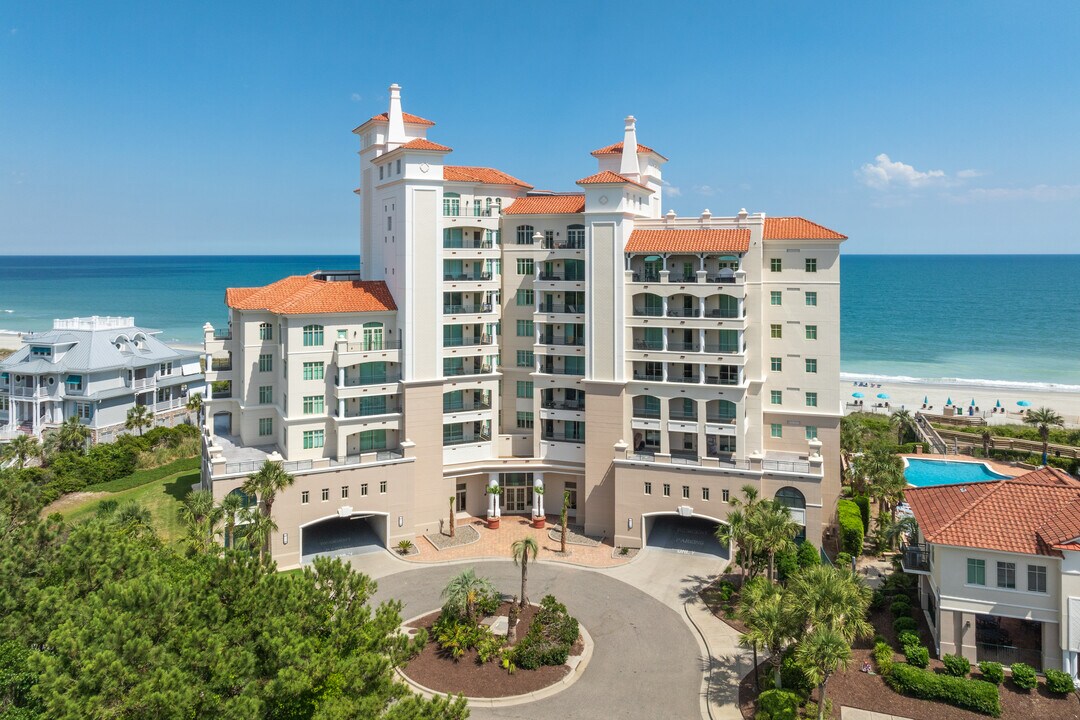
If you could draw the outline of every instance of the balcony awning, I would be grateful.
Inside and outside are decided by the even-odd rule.
[[[82,375],[72,375],[68,375],[65,381],[66,384],[82,385]]]

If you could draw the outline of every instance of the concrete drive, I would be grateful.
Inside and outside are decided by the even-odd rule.
[[[875,712],[843,706],[841,709],[841,720],[909,720],[908,718]]]

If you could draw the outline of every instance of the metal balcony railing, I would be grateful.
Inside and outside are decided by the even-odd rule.
[[[464,338],[444,338],[443,343],[443,348],[454,347],[461,347],[487,345],[494,343],[494,337],[490,335],[486,335]]]
[[[669,275],[669,283],[697,283],[697,274],[692,275]]]
[[[667,312],[667,317],[673,317],[696,318],[701,316],[701,311],[697,308],[669,308]]]
[[[546,431],[542,433],[542,439],[546,441],[581,443],[585,443],[585,438],[584,433],[570,433],[553,431],[549,432]]]
[[[585,312],[584,306],[580,304],[561,304],[547,303],[540,305],[539,312],[544,313],[575,314],[581,314]]]
[[[378,375],[361,377],[359,376],[345,376],[344,387],[365,386],[399,382],[400,377],[399,373],[394,372],[392,373],[386,373]]]
[[[231,358],[225,359],[217,359],[215,358],[211,360],[211,371],[230,371],[232,368],[232,362]]]
[[[492,439],[490,433],[481,433],[471,437],[448,438],[444,438],[443,445],[444,447],[475,443],[489,442]]]
[[[582,411],[585,409],[585,405],[583,401],[568,401],[542,400],[541,405],[543,409],[559,410]]]
[[[641,272],[634,272],[632,276],[634,282],[659,282],[659,275],[655,273]]]
[[[562,367],[548,366],[541,366],[538,372],[545,374],[566,375],[584,375],[584,369],[578,369]]]
[[[664,345],[662,340],[652,340],[634,339],[634,349],[641,350],[663,350]]]
[[[697,413],[691,412],[678,411],[672,410],[669,415],[670,419],[676,420],[697,421]]]
[[[634,408],[632,412],[632,417],[638,419],[658,419],[661,417],[661,413],[659,409],[654,410],[645,408]]]
[[[584,346],[584,337],[578,336],[541,335],[537,344],[547,345],[568,346]]]
[[[443,412],[447,413],[480,410],[490,410],[492,406],[490,401],[472,401],[474,402],[443,403]]]
[[[704,379],[706,384],[715,385],[727,385],[732,386],[740,384],[737,376],[733,377],[731,376],[708,376]]]
[[[929,547],[923,544],[903,544],[900,549],[901,555],[901,563],[902,569],[906,572],[911,572],[930,573],[930,568]]]
[[[762,460],[762,470],[772,470],[776,471],[805,473],[810,471],[810,463],[805,461]]]
[[[492,366],[488,365],[476,366],[476,365],[471,366],[453,367],[444,368],[443,375],[447,377],[456,376],[484,374],[488,374],[493,372]]]
[[[712,423],[729,424],[735,424],[736,418],[732,416],[725,416],[714,414],[706,414],[706,422]]]
[[[457,273],[459,274],[443,273],[444,281],[489,281],[493,279],[493,274],[490,272],[475,272],[473,273]]]
[[[648,373],[635,371],[633,374],[633,379],[640,381],[663,381],[663,373]]]
[[[346,408],[343,418],[367,417],[386,414],[394,414],[400,412],[400,406],[388,404],[381,406],[362,406],[355,408]]]
[[[564,272],[540,272],[537,279],[544,281],[584,281],[584,277],[575,272],[570,273]]]
[[[716,344],[706,343],[704,346],[705,353],[730,354],[738,353],[739,349],[737,344],[724,343]]]
[[[585,249],[585,244],[584,240],[572,239],[563,240],[549,239],[544,239],[541,244],[542,248],[554,250],[559,249]]]
[[[489,303],[484,304],[454,305],[443,305],[443,314],[456,314],[489,313],[493,311],[493,305]]]
[[[737,310],[710,309],[706,309],[705,313],[705,317],[709,318],[730,319],[737,319],[739,315]]]
[[[668,351],[698,352],[700,349],[700,345],[696,343],[674,342],[668,342]]]
[[[643,308],[635,307],[632,313],[636,316],[649,317],[660,317],[664,315],[662,307],[645,307]]]
[[[443,212],[443,217],[491,217],[491,212],[490,208],[461,205],[444,205]]]
[[[231,340],[232,338],[231,327],[227,328],[223,328],[215,329],[213,335],[214,339],[219,340]]]

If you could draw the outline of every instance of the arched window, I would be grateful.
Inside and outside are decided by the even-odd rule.
[[[722,318],[737,318],[738,314],[739,304],[738,299],[732,296],[724,295],[718,295],[718,308],[716,311],[716,316]]]
[[[806,505],[804,494],[794,487],[784,487],[777,491],[775,498],[776,500],[787,507],[797,509],[805,509]]]
[[[230,491],[229,495],[235,495],[240,498],[244,509],[248,509],[256,506],[258,502],[256,495],[249,495],[239,488]]]
[[[522,225],[517,227],[516,232],[516,245],[526,245],[533,243],[532,237],[534,233],[534,227],[530,225]]]
[[[458,216],[460,213],[460,196],[458,193],[450,192],[445,192],[443,200],[443,212],[444,216]]]
[[[660,411],[661,407],[659,398],[651,396],[639,396],[634,399],[633,417],[649,419],[658,419],[660,416]]]
[[[715,411],[713,416],[723,421],[736,419],[736,406],[734,402],[722,399],[710,402],[710,406],[715,402]]]
[[[663,314],[663,299],[658,295],[650,293],[643,293],[634,296],[634,315],[641,316],[651,316],[658,317]]]
[[[368,322],[363,324],[363,346],[365,351],[380,350],[384,349],[383,336],[383,323],[379,322]]]
[[[568,225],[567,232],[567,247],[571,249],[584,249],[585,243],[585,229],[584,225]]]
[[[271,324],[267,322],[264,322],[259,324],[259,340],[273,340],[273,328]]]
[[[324,343],[324,328],[322,325],[312,324],[303,327],[303,346],[309,347],[314,346],[322,346]]]

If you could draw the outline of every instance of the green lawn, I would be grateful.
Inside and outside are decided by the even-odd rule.
[[[173,543],[179,540],[183,533],[177,515],[178,508],[193,485],[199,481],[199,471],[183,470],[142,485],[116,492],[110,492],[107,496],[91,498],[82,503],[64,509],[62,513],[68,522],[77,522],[92,516],[103,499],[114,500],[120,505],[133,500],[149,510],[153,519],[154,528],[164,542]]]

